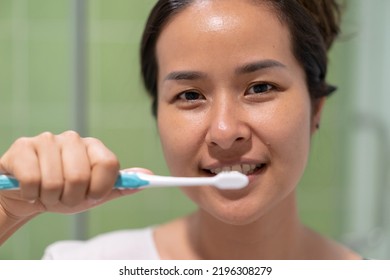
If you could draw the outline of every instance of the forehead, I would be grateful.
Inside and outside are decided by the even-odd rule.
[[[174,15],[163,29],[157,42],[156,51],[160,70],[169,64],[179,65],[184,61],[195,65],[204,58],[227,59],[231,58],[238,59],[266,59],[293,60],[289,31],[286,25],[281,22],[273,7],[265,1],[244,0],[240,1],[232,0],[198,0]]]

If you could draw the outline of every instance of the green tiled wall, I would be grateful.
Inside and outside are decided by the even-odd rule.
[[[72,128],[71,103],[72,77],[71,6],[68,0],[0,0],[0,153],[4,152],[14,139],[21,136],[30,136],[46,131],[57,133]],[[149,168],[160,174],[167,174],[160,148],[155,123],[150,114],[149,102],[142,88],[138,62],[138,48],[143,25],[154,0],[95,0],[88,2],[88,109],[88,134],[101,140],[118,155],[123,167],[141,166]],[[310,165],[299,191],[302,216],[305,222],[324,233],[336,237],[339,233],[339,220],[341,186],[343,178],[340,169],[340,162],[331,155],[340,154],[343,143],[340,124],[336,124],[345,101],[343,96],[336,95],[330,99],[320,133],[314,139]],[[195,207],[177,190],[151,190],[110,202],[87,213],[88,237],[104,232],[117,229],[137,227],[160,223],[191,211]],[[72,238],[73,217],[54,214],[45,214],[32,221],[20,230],[0,248],[0,259],[39,259],[45,247],[56,240]],[[332,69],[337,72],[338,63]],[[334,57],[343,56],[336,52]],[[339,82],[336,74],[333,80]]]

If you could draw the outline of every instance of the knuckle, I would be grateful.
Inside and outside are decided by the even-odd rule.
[[[96,138],[91,137],[87,137],[85,138],[84,139],[85,143],[93,146],[97,146],[99,147],[104,146],[103,142],[100,140]]]
[[[79,134],[76,131],[70,130],[63,132],[60,136],[64,137],[68,139],[79,139],[81,138]]]
[[[16,147],[20,149],[25,149],[23,148],[30,147],[32,144],[32,139],[28,137],[21,137],[16,140],[15,141],[12,146]]]
[[[20,183],[21,186],[39,186],[41,183],[41,179],[39,175],[33,174],[26,174],[19,176],[18,179]]]
[[[43,149],[49,146],[52,146],[56,144],[56,137],[53,133],[49,132],[44,132],[34,138],[35,142],[35,147],[36,145],[37,149]]]
[[[80,138],[80,136],[76,131],[72,130],[66,130],[68,131],[64,131],[61,135],[66,136],[64,137],[75,138]]]
[[[52,141],[55,137],[53,133],[47,131],[45,132],[44,132],[38,135],[38,138],[40,138],[40,140]]]
[[[92,162],[93,166],[97,165],[102,166],[111,170],[119,170],[120,164],[118,159],[116,155],[104,145],[104,143],[98,139],[89,137],[84,139],[88,146],[90,147],[91,155],[93,154],[92,158]]]
[[[115,155],[111,153],[107,153],[101,160],[101,164],[106,168],[107,168],[111,170],[119,170],[120,166],[118,159]]]
[[[64,184],[63,180],[52,180],[45,182],[42,184],[42,188],[48,191],[58,191],[62,189],[64,185]]]
[[[83,173],[79,172],[75,172],[71,174],[66,178],[66,180],[70,185],[75,186],[85,185],[89,184],[89,176]]]
[[[84,137],[85,141],[94,142],[98,142],[98,143],[102,142],[98,139],[93,137],[85,137],[85,139]]]

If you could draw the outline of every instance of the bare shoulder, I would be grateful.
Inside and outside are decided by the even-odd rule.
[[[193,253],[191,249],[192,248],[189,235],[188,237],[188,217],[182,217],[161,225],[155,228],[154,233],[154,237],[155,243],[161,259],[196,259],[196,257]]]
[[[304,259],[330,260],[357,260],[362,259],[362,256],[342,244],[324,236],[310,229],[306,228],[305,231],[305,237],[303,241],[303,251],[305,256]]]

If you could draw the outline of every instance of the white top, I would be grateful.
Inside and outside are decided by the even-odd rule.
[[[156,260],[160,259],[156,247],[153,236],[153,228],[149,227],[143,229],[115,231],[97,236],[87,241],[59,241],[47,247],[44,254],[43,259],[72,260],[124,260]]]

